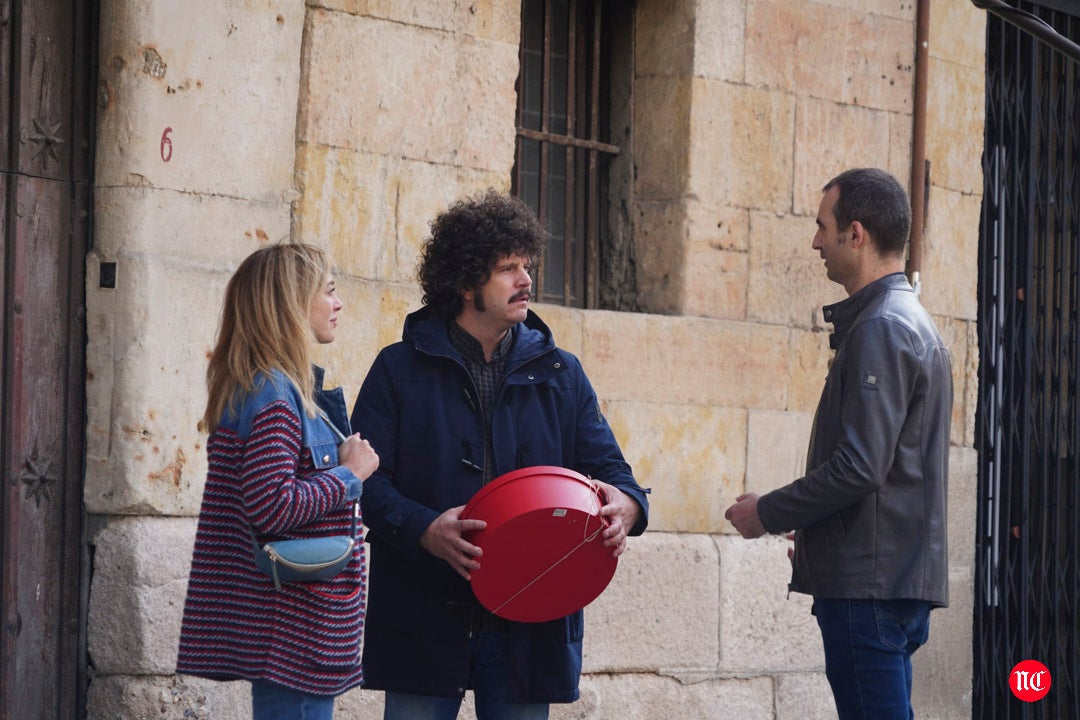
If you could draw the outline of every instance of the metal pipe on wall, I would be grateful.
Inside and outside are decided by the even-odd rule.
[[[930,0],[918,0],[916,14],[916,47],[914,72],[913,127],[910,190],[911,194],[912,216],[908,257],[906,269],[908,277],[917,293],[920,292],[923,236],[929,181],[929,165],[926,159],[926,121],[928,58]]]

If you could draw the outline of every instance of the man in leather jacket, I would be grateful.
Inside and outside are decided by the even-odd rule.
[[[752,493],[740,496],[724,515],[746,539],[795,530],[791,590],[813,595],[813,611],[822,633],[827,673],[840,718],[911,719],[911,656],[928,638],[930,608],[947,606],[946,498],[949,443],[953,392],[949,354],[933,322],[903,274],[911,213],[906,193],[892,175],[876,169],[852,169],[841,174],[825,185],[812,247],[820,253],[829,279],[844,286],[849,298],[824,308],[824,318],[834,326],[829,345],[835,351],[814,421],[805,476],[760,497]]]
[[[384,720],[432,720],[456,717],[465,692],[472,688],[479,720],[536,720],[548,717],[549,703],[577,700],[582,659],[583,619],[581,610],[547,622],[512,622],[493,615],[478,603],[468,579],[486,561],[481,548],[469,542],[469,531],[484,527],[483,519],[461,518],[464,505],[488,481],[522,467],[545,465],[566,467],[594,479],[605,501],[599,512],[609,523],[599,539],[615,556],[624,550],[627,536],[641,534],[647,525],[648,503],[622,454],[577,357],[555,345],[550,329],[528,308],[532,295],[531,264],[548,236],[522,200],[492,191],[457,202],[435,220],[423,249],[419,272],[425,306],[406,317],[403,340],[381,350],[363,384],[352,414],[352,427],[378,449],[381,467],[366,481],[362,503],[370,548],[370,579],[363,662],[366,688],[386,690]]]

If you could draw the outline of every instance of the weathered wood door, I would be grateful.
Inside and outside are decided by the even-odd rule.
[[[85,368],[84,267],[90,230],[95,52],[97,20],[96,0],[0,0],[0,336],[3,340],[0,373],[0,624],[0,720],[72,719],[82,717],[85,692],[84,554],[82,502]]]

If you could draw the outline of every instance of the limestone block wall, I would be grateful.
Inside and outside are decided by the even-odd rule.
[[[205,470],[204,434],[196,428],[205,400],[203,377],[225,281],[240,259],[264,243],[290,237],[328,247],[340,266],[337,286],[346,305],[338,341],[320,355],[331,382],[353,397],[378,349],[399,338],[404,315],[420,304],[414,269],[429,220],[456,198],[490,186],[507,189],[513,162],[520,0],[192,0],[186,3],[102,0],[95,248],[88,261],[88,420],[86,506],[93,517],[95,558],[90,600],[90,718],[250,718],[246,684],[209,682],[173,674],[180,614]],[[789,569],[782,537],[744,542],[722,516],[742,491],[766,492],[801,475],[811,421],[829,359],[820,306],[841,299],[810,247],[821,184],[847,166],[878,164],[908,183],[912,118],[914,2],[835,0],[636,0],[634,37],[632,247],[645,314],[538,306],[562,346],[580,356],[636,475],[653,490],[651,530],[632,542],[609,589],[588,609],[582,700],[553,708],[553,718],[754,718],[785,720],[835,718],[809,598],[786,593]],[[970,633],[975,478],[974,411],[977,396],[975,304],[983,50],[979,31],[943,48],[931,43],[929,145],[932,174],[922,294],[953,351],[955,386],[950,533],[952,607],[934,614],[930,644],[916,656],[916,706],[919,717],[949,719],[970,716]],[[967,3],[935,1],[931,35],[984,21]],[[381,718],[381,694],[356,689],[339,699],[337,717],[352,720]],[[117,263],[116,288],[98,287],[102,262]]]
[[[100,11],[98,118],[94,246],[87,259],[87,452],[84,496],[94,548],[88,626],[91,678],[87,717],[103,719],[167,716],[178,717],[200,706],[200,685],[174,679],[177,635],[193,535],[206,470],[205,435],[196,427],[205,405],[205,370],[227,277],[242,258],[262,244],[288,237],[294,191],[296,113],[305,7],[291,0],[265,0],[259,3],[102,0]],[[249,717],[251,700],[214,687],[215,711],[200,717]],[[101,264],[116,264],[115,288],[101,287]]]
[[[87,267],[87,313],[88,349],[86,503],[89,513],[151,515],[196,513],[205,471],[204,436],[195,428],[205,402],[203,383],[206,355],[214,334],[221,295],[231,267],[260,244],[288,236],[293,189],[295,113],[304,9],[287,0],[254,5],[231,3],[166,3],[132,0],[104,0],[101,11],[98,151],[95,178],[95,236]],[[116,263],[115,289],[100,288],[100,264]]]

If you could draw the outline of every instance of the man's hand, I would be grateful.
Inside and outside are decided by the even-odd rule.
[[[755,493],[749,493],[738,496],[735,503],[726,510],[725,517],[740,533],[745,539],[752,539],[760,537],[767,533],[759,517],[757,507],[759,496]]]
[[[446,561],[460,575],[468,581],[470,577],[470,571],[480,567],[480,563],[473,559],[482,556],[482,549],[470,543],[463,538],[463,532],[485,529],[486,521],[474,519],[461,519],[460,515],[464,508],[463,505],[448,510],[441,514],[429,525],[420,538],[419,542],[422,548],[433,555]]]
[[[594,480],[594,482],[601,492],[601,496],[605,504],[601,507],[599,513],[601,517],[607,518],[609,525],[602,533],[603,547],[614,547],[613,557],[617,557],[625,551],[627,536],[639,519],[641,509],[637,502],[614,486],[603,482]]]

